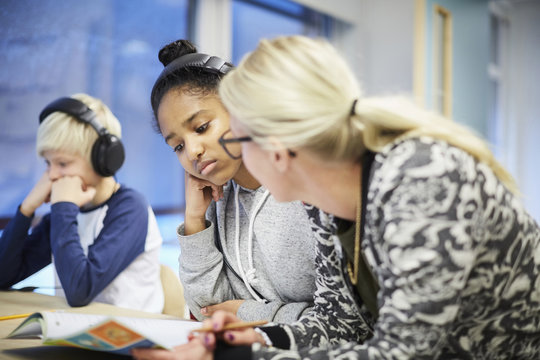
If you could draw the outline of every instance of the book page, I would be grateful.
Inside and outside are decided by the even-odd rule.
[[[28,317],[9,337],[20,337],[20,335],[43,334],[43,343],[49,345],[82,347],[87,349],[124,354],[129,354],[130,349],[136,347],[151,347],[171,349],[176,346],[186,343],[191,330],[201,327],[202,323],[194,321],[175,319],[121,317],[63,312],[44,312],[36,313]]]
[[[6,337],[10,338],[42,338],[42,316],[38,313],[34,313],[28,317],[14,330]]]
[[[49,312],[43,311],[41,313],[45,321],[46,326],[43,330],[43,334],[48,338],[58,339],[86,330],[108,318],[110,316],[103,315],[83,314],[63,312]]]
[[[168,319],[134,318],[128,317],[115,317],[115,319],[133,330],[135,330],[146,338],[163,347],[170,349],[174,347],[188,342],[187,338],[191,330],[202,327],[202,323],[196,321]]]

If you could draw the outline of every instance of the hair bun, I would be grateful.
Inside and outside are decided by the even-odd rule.
[[[193,53],[197,53],[196,47],[188,40],[177,40],[162,47],[158,54],[158,58],[161,63],[166,66],[174,60],[178,58],[187,54]]]

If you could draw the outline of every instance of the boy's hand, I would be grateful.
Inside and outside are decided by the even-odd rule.
[[[55,180],[52,184],[52,188],[50,200],[52,205],[58,202],[71,202],[80,207],[90,202],[95,196],[97,190],[93,187],[84,185],[82,179],[77,176],[65,176]]]
[[[217,201],[223,196],[223,186],[219,186],[211,183],[209,181],[200,179],[186,172],[185,175],[185,183],[186,205],[184,228],[185,235],[190,235],[206,229],[205,218],[206,211],[212,200]]]
[[[46,170],[23,201],[20,207],[21,213],[27,217],[31,217],[35,210],[44,203],[48,202],[50,198],[52,183]]]

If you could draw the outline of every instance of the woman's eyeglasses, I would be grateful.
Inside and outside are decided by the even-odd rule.
[[[241,147],[239,143],[244,142],[252,141],[252,138],[249,136],[235,138],[232,133],[230,129],[229,129],[220,137],[218,141],[225,151],[231,158],[236,159],[242,158]]]
[[[219,144],[220,144],[228,155],[233,159],[240,159],[242,156],[240,142],[248,142],[253,140],[251,136],[246,136],[235,138],[229,128],[218,140]],[[295,157],[296,153],[288,149],[288,152],[291,157]]]

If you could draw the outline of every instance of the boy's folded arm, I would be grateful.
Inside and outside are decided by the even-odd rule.
[[[117,205],[114,209],[110,209],[108,214],[104,221],[103,227],[93,244],[88,247],[88,255],[85,255],[80,242],[76,218],[79,210],[73,203],[56,203],[51,208],[51,225],[52,249],[58,274],[68,302],[72,306],[83,306],[89,303],[106,287],[138,256],[144,252],[147,231],[148,219],[147,208],[129,200]]]
[[[33,218],[27,217],[18,210],[11,220],[3,231],[0,240],[0,275],[0,288],[6,289],[21,281],[40,270],[51,263],[50,248],[48,237],[48,218],[47,216],[28,234],[31,224]]]

